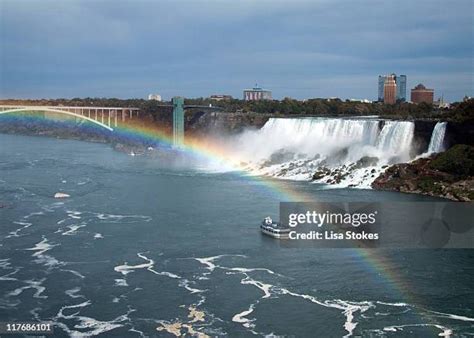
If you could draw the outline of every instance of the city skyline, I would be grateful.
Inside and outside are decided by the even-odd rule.
[[[188,97],[207,97],[213,94],[225,93],[239,98],[243,90],[257,82],[263,87],[271,90],[275,99],[287,97],[302,99],[317,97],[333,97],[377,100],[377,75],[394,73],[407,75],[407,90],[422,82],[448,101],[460,101],[466,95],[473,96],[473,39],[473,1],[454,1],[448,6],[440,1],[382,3],[375,1],[342,2],[338,1],[261,1],[257,3],[245,0],[238,3],[227,1],[183,1],[178,3],[170,1],[116,1],[60,2],[56,1],[0,0],[1,25],[0,98],[114,97],[123,98],[146,98],[149,93],[160,93],[165,100],[177,95]]]

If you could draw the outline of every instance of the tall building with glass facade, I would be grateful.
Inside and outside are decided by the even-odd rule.
[[[403,101],[407,101],[407,76],[405,75],[398,75],[400,76],[396,76],[397,94],[397,100]]]
[[[378,78],[378,101],[381,102],[383,101],[384,97],[384,88],[385,76],[379,75]]]
[[[386,76],[379,75],[378,80],[378,101],[383,102],[384,100],[384,84],[387,79],[388,78],[390,78],[394,77],[397,88],[396,96],[396,100],[405,101],[406,101],[407,96],[406,92],[407,80],[407,76],[405,75],[401,75],[397,76],[396,74],[392,74],[390,75],[384,75]]]

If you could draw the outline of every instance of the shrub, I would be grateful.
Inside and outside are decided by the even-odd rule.
[[[445,152],[438,155],[436,157],[430,164],[430,168],[437,170],[456,175],[465,176],[474,176],[474,147],[472,146],[459,144],[454,146]]]

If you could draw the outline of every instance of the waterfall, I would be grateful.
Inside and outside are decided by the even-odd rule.
[[[398,157],[403,161],[409,160],[410,153],[414,132],[414,122],[398,121],[386,121],[377,140],[376,147],[387,155]]]
[[[307,180],[340,186],[363,187],[369,188],[371,184],[389,165],[406,162],[412,159],[412,142],[414,137],[415,123],[408,121],[383,121],[378,118],[270,118],[263,127],[257,130],[247,130],[231,138],[222,138],[218,140],[223,152],[228,155],[226,159],[241,169],[256,175],[263,175],[284,179]],[[219,163],[213,163],[206,167],[212,171],[229,170],[229,166]]]
[[[260,130],[248,132],[241,134],[233,150],[239,153],[242,161],[251,161],[268,160],[273,154],[282,152],[294,154],[298,158],[312,158],[316,156],[323,157],[329,160],[336,155],[340,156],[343,150],[346,160],[355,161],[365,156],[375,156],[386,162],[393,157],[397,157],[403,160],[408,160],[414,133],[414,123],[403,121],[385,121],[383,128],[379,131],[380,121],[376,119],[306,118],[271,118]]]
[[[343,119],[303,118],[271,118],[267,122],[260,130],[244,133],[239,138],[238,143],[235,147],[243,156],[247,160],[252,160],[256,161],[268,159],[274,152],[284,151],[308,157],[321,156],[329,156],[333,153],[343,148],[370,145],[375,142],[378,132],[378,127],[379,123],[377,120]]]
[[[265,175],[288,179],[308,180],[312,178],[314,173],[319,170],[331,171],[337,178],[336,183],[342,186],[360,186],[369,187],[372,180],[390,164],[409,161],[414,133],[414,123],[405,121],[385,121],[380,129],[382,121],[375,118],[271,118],[260,130],[247,130],[227,143],[228,151],[232,156],[235,163],[243,164],[245,169],[259,175]],[[335,183],[323,175],[321,183]]]
[[[446,129],[447,123],[445,122],[438,122],[435,126],[433,130],[428,149],[427,153],[430,154],[434,153],[438,153],[444,151],[444,140]]]

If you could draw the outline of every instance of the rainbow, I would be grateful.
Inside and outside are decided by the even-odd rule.
[[[316,196],[293,189],[287,182],[265,177],[252,175],[232,157],[232,154],[217,143],[201,138],[187,135],[182,151],[188,154],[213,161],[225,162],[236,172],[246,179],[255,181],[278,200],[292,202],[313,202],[318,200]],[[363,264],[376,280],[386,286],[388,293],[394,294],[401,302],[407,303],[414,307],[423,307],[423,301],[413,293],[409,283],[403,277],[394,263],[378,249],[362,248],[348,249],[360,264]],[[132,121],[114,128],[114,133],[118,138],[133,141],[139,141],[143,143],[172,149],[172,136],[166,129],[138,120]],[[87,123],[84,128],[92,129],[96,132],[110,133],[109,131]],[[9,114],[9,119],[25,118],[24,113]],[[38,122],[46,118],[29,115],[28,117]]]

